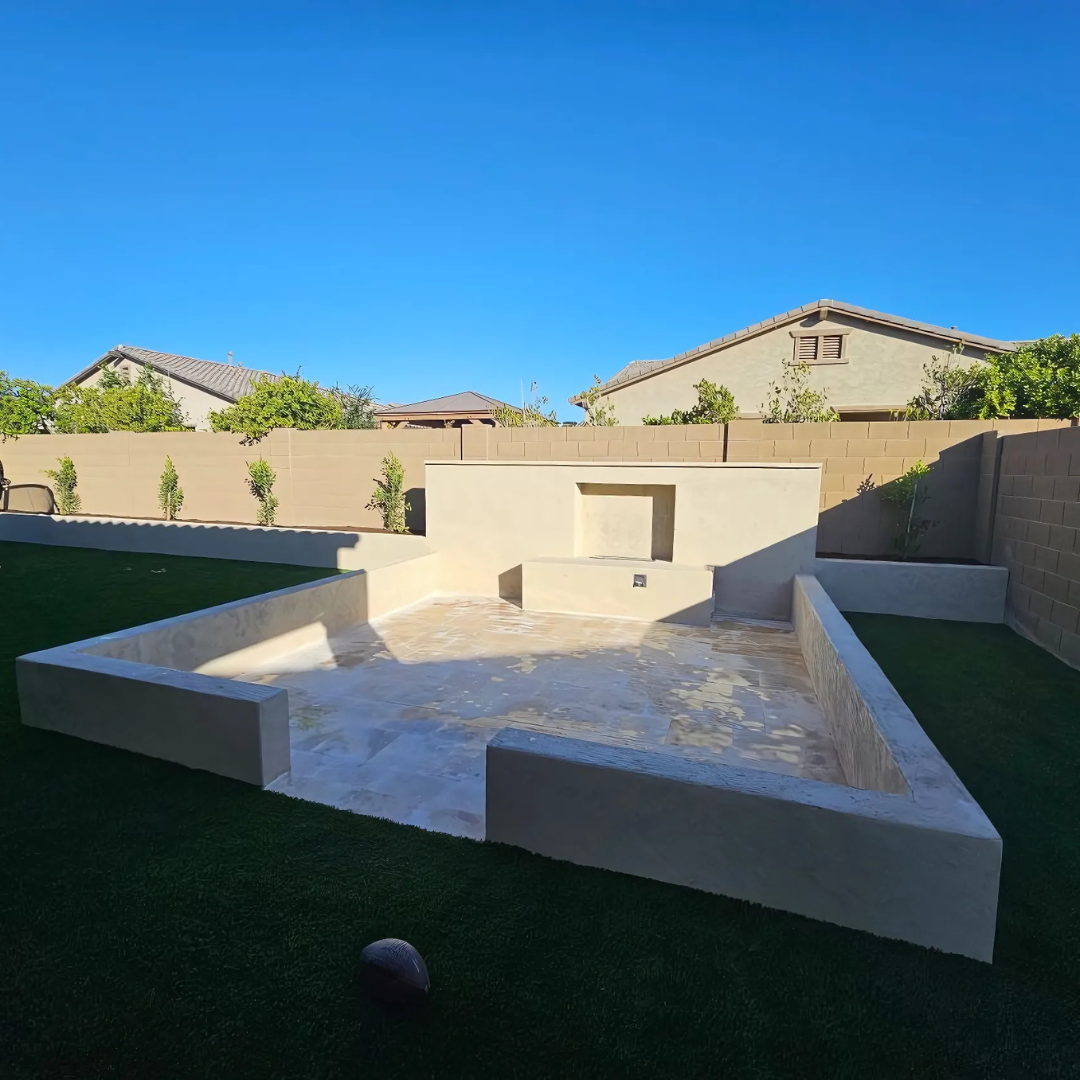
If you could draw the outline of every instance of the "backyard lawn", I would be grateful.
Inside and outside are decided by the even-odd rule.
[[[327,570],[0,543],[0,1077],[658,1077],[1025,1077],[1078,1075],[1080,1056],[1080,675],[1002,627],[853,615],[852,624],[1005,839],[995,964],[984,965],[690,890],[545,860],[517,850],[447,837],[268,794],[244,784],[20,725],[12,661],[19,654],[323,576]],[[362,945],[387,934],[409,938],[427,959],[434,990],[425,1011],[410,1021],[384,1016],[366,1002],[355,970]]]

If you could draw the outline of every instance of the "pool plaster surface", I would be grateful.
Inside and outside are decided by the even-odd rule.
[[[844,778],[827,723],[816,700],[795,635],[788,624],[724,618],[707,627],[523,611],[510,601],[442,596],[334,635],[326,642],[281,655],[242,674],[241,680],[288,689],[292,771],[269,786],[272,791],[478,840],[485,835],[485,746],[507,726],[843,784]]]

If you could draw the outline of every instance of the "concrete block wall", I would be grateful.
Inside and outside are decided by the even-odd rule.
[[[923,557],[966,559],[978,558],[977,539],[987,534],[991,503],[983,501],[981,526],[978,517],[984,434],[1000,430],[1038,430],[1040,425],[1059,427],[1070,421],[923,421],[849,422],[826,424],[767,424],[749,419],[728,424],[727,461],[769,460],[822,462],[824,466],[818,539],[818,552],[839,555],[891,555],[898,513],[881,499],[879,489],[921,460],[933,469],[928,480],[928,496],[920,515],[937,523],[924,535],[918,554]]]
[[[181,517],[189,521],[254,523],[257,505],[247,488],[247,463],[263,456],[278,473],[273,493],[281,499],[276,522],[285,526],[382,528],[379,512],[367,508],[384,455],[392,449],[403,462],[415,524],[423,521],[424,461],[460,458],[460,434],[456,430],[410,429],[406,430],[306,431],[276,430],[254,446],[246,446],[232,433],[125,433],[23,436],[0,447],[5,474],[14,486],[8,496],[9,509],[32,510],[41,485],[51,485],[43,470],[56,468],[56,458],[70,454],[76,467],[83,514],[132,518],[161,518],[156,495],[166,456],[171,456],[186,495]]]
[[[483,460],[633,460],[724,461],[725,432],[723,425],[524,428],[462,428],[463,458]]]
[[[1002,440],[997,495],[997,511],[993,541],[993,561],[1008,568],[1011,573],[1005,619],[1012,627],[1036,641],[1074,667],[1080,668],[1080,428],[1075,427],[1008,436]]]

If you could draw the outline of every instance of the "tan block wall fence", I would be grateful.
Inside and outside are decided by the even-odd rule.
[[[166,454],[172,456],[186,494],[182,516],[188,520],[254,522],[256,505],[246,488],[246,462],[264,456],[278,472],[279,524],[293,526],[378,528],[379,514],[366,508],[384,455],[392,449],[404,462],[413,528],[423,528],[425,460],[779,461],[824,463],[817,550],[828,554],[883,555],[891,553],[896,512],[882,503],[877,489],[921,459],[933,468],[923,515],[937,522],[923,540],[920,556],[991,561],[1010,568],[1009,618],[1013,626],[1080,667],[1080,430],[1068,420],[953,421],[767,425],[759,421],[737,421],[726,426],[499,429],[483,427],[365,431],[276,431],[256,446],[244,447],[234,435],[222,433],[29,436],[0,444],[0,458],[13,485],[47,485],[43,472],[66,453],[75,461],[85,514],[158,518],[157,487]],[[23,497],[16,486],[9,505],[15,510]]]
[[[1009,567],[1010,577],[1007,617],[1012,626],[1040,643],[1073,666],[1080,667],[1080,459],[1080,427],[1015,436],[1002,440],[997,500],[998,510],[993,546],[993,562]]]

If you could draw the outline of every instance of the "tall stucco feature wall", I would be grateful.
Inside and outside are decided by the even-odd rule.
[[[629,385],[615,387],[605,395],[622,424],[639,424],[645,415],[656,416],[692,406],[698,400],[693,385],[702,379],[727,386],[741,410],[750,415],[758,413],[768,397],[769,387],[780,380],[785,366],[793,360],[794,350],[792,333],[833,330],[846,336],[844,362],[811,365],[811,388],[828,391],[829,403],[838,408],[877,410],[902,408],[921,388],[924,367],[934,355],[948,354],[947,344],[921,334],[864,322],[855,318],[834,313],[823,321],[815,315],[722,346]],[[969,363],[983,360],[985,353],[969,346],[963,355]]]
[[[590,463],[509,461],[505,462],[429,463],[427,473],[428,543],[442,555],[445,586],[454,591],[484,595],[520,596],[522,564],[530,559],[581,556],[582,491],[578,485],[675,486],[673,564],[714,567],[718,611],[762,617],[787,617],[793,574],[813,569],[820,469],[812,465],[726,465],[722,463]]]

